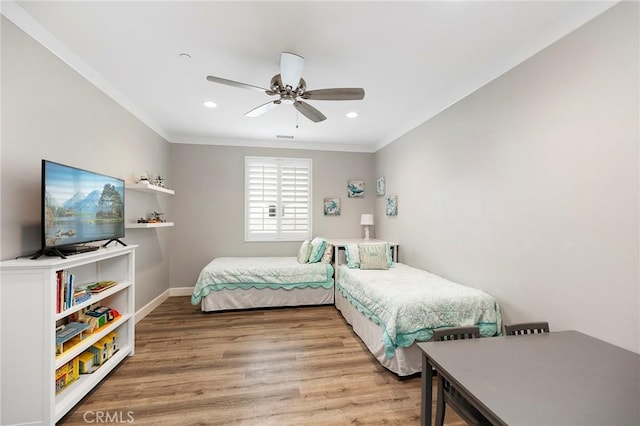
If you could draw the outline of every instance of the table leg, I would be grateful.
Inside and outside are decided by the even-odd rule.
[[[427,357],[423,353],[422,358],[422,364],[421,385],[422,389],[421,396],[422,394],[421,403],[421,426],[431,425],[432,409],[432,391],[433,371],[431,366],[428,361]]]
[[[438,382],[437,393],[437,402],[435,422],[435,426],[442,426],[444,423],[445,408],[444,395],[444,380],[443,376],[440,371],[438,375],[437,384]]]

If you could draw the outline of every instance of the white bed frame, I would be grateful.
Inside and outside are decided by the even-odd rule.
[[[344,297],[340,291],[336,289],[335,296],[335,305],[345,319],[347,323],[351,325],[354,331],[360,338],[381,365],[400,376],[408,376],[422,371],[422,360],[420,350],[415,343],[408,347],[397,347],[394,358],[388,359],[385,355],[385,350],[382,337],[384,332],[381,327],[366,317],[359,311]]]

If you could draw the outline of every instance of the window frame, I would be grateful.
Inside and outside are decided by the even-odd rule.
[[[312,190],[313,186],[313,168],[312,159],[308,158],[278,157],[256,156],[245,156],[245,169],[244,174],[245,178],[244,187],[244,242],[275,242],[302,241],[310,239],[312,234],[313,198]],[[250,217],[250,175],[251,166],[257,163],[263,163],[277,166],[277,173],[276,218],[276,229],[275,234],[270,232],[252,232],[249,225]],[[282,224],[283,215],[277,212],[282,212],[283,176],[282,171],[283,167],[302,167],[308,169],[308,174],[307,191],[308,195],[307,204],[307,227],[306,232],[293,233],[283,231]]]

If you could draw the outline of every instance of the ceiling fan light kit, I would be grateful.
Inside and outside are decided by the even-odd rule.
[[[207,76],[208,81],[235,87],[259,91],[270,96],[279,96],[279,99],[265,103],[247,112],[244,116],[251,117],[257,117],[281,104],[292,104],[296,110],[313,122],[320,122],[326,120],[326,116],[317,109],[301,99],[310,100],[360,100],[364,98],[364,88],[337,88],[306,90],[306,82],[301,76],[305,59],[297,54],[282,51],[280,63],[280,73],[273,76],[270,83],[270,88],[266,89],[256,86],[214,76]]]

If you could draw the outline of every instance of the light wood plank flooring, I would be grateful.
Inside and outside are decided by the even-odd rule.
[[[99,424],[98,419],[124,423],[132,420],[141,425],[341,425],[380,424],[419,425],[421,391],[419,377],[402,379],[380,366],[334,307],[328,306],[212,313],[201,313],[199,307],[191,306],[189,297],[172,297],[137,324],[135,356],[127,359],[58,424],[73,425]],[[449,408],[445,422],[451,425],[466,424]]]

